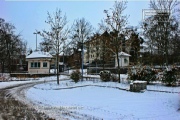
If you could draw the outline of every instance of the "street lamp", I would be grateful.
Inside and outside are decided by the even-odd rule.
[[[82,64],[81,68],[82,74],[82,82],[83,80],[83,71],[84,57],[84,49],[83,51],[84,47],[84,39],[82,37],[80,44],[81,49],[78,49],[78,51],[81,51],[81,57],[82,63],[80,64]],[[80,37],[76,34],[75,33],[74,38],[79,38],[80,41]]]
[[[82,64],[81,62],[82,66],[81,67],[82,77],[81,81],[83,81],[83,70],[84,58],[84,49],[83,51],[84,47],[84,44],[83,46],[84,43],[82,41],[82,48],[77,50],[81,52],[81,56]]]
[[[35,32],[32,34],[36,34],[36,52],[37,50],[37,34],[40,34],[40,32]]]

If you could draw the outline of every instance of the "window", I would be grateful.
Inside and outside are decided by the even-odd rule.
[[[32,61],[31,63],[31,68],[35,67],[34,66],[34,63]]]
[[[40,62],[31,62],[31,68],[40,68]]]
[[[36,65],[33,67],[37,67],[38,63],[37,62],[33,63]]]
[[[124,63],[128,63],[128,61],[125,57],[124,62]]]
[[[47,67],[47,62],[43,62],[43,67]]]

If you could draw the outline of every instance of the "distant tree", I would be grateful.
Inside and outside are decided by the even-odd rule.
[[[131,28],[128,28],[128,29],[127,33],[129,34],[129,38],[127,39],[125,44],[129,44],[127,46],[129,47],[127,51],[129,54],[130,52],[131,58],[131,62],[138,64],[136,63],[138,63],[138,59],[140,55],[140,48],[141,50],[140,45],[144,43],[144,39],[140,36],[140,33],[138,33],[135,27],[131,26]]]
[[[0,57],[1,55],[0,59],[0,63],[2,67],[1,66],[2,70],[0,71],[4,72],[5,66],[10,73],[11,71],[12,60],[16,58],[21,58],[19,57],[23,54],[24,56],[26,49],[26,42],[25,42],[20,38],[20,34],[16,35],[14,31],[15,30],[15,26],[12,24],[5,21],[4,19],[0,18]]]
[[[178,32],[176,33],[175,34],[175,35],[173,39],[172,40],[172,50],[173,52],[171,57],[172,63],[178,63],[180,60],[180,48],[179,50],[180,42],[180,34],[177,33],[180,33],[180,29],[176,31]]]
[[[93,29],[92,24],[91,26],[90,22],[89,22],[84,18],[80,18],[82,19],[77,19],[75,20],[73,26],[72,24],[71,34],[72,35],[70,35],[73,41],[73,43],[76,47],[77,48],[80,42],[81,44],[85,42],[86,42],[91,35],[92,35]]]
[[[40,51],[47,52],[53,51],[53,46],[51,41],[53,40],[49,39],[44,39],[41,43],[40,41],[39,49],[40,47]]]
[[[157,0],[151,0],[150,3],[150,8],[156,12],[156,14],[149,17],[145,19],[144,23],[143,21],[144,35],[149,39],[148,43],[150,50],[150,51],[152,55],[154,51],[158,54],[162,56],[164,56],[165,61],[164,61],[167,65],[168,63],[168,57],[171,53],[172,54],[173,41],[179,25],[178,19],[178,15],[180,15],[180,11],[178,7],[180,4],[177,0],[166,0],[168,1],[161,0],[155,1]]]

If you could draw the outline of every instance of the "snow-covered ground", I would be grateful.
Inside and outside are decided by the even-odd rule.
[[[180,120],[180,113],[178,110],[180,106],[180,95],[177,93],[172,93],[158,92],[146,91],[143,93],[136,93],[123,90],[115,89],[118,88],[129,89],[129,84],[122,84],[110,82],[90,81],[80,82],[76,84],[70,80],[68,81],[64,81],[60,82],[60,85],[57,85],[56,82],[51,82],[37,85],[29,89],[26,93],[26,97],[30,100],[34,102],[37,106],[44,109],[38,111],[44,112],[53,117],[57,119],[61,116],[67,117],[71,119],[79,119],[87,116],[91,116],[91,119],[95,118],[99,119],[108,120],[115,120],[119,119],[130,120],[138,120],[136,119],[145,120]],[[160,86],[148,85],[148,89],[152,90],[154,89],[162,91],[179,92],[180,87],[166,87]],[[69,112],[69,113],[73,113],[80,116],[78,117],[68,116],[67,114],[63,114],[62,109]],[[46,109],[50,109],[49,111]]]
[[[168,87],[160,85],[148,85],[147,90],[143,93],[137,93],[126,91],[126,89],[129,89],[129,85],[125,79],[122,83],[106,82],[101,82],[95,78],[91,81],[86,81],[75,83],[70,80],[61,81],[59,86],[54,80],[56,80],[56,76],[40,78],[39,77],[37,81],[50,81],[45,83],[36,85],[24,92],[27,99],[35,105],[31,107],[35,107],[38,111],[43,112],[57,120],[63,117],[71,119],[92,119],[115,120],[138,120],[136,119],[145,120],[180,120],[180,111],[178,110],[180,107],[180,96],[178,92],[180,92],[180,87]],[[37,80],[29,79],[26,81],[18,81],[4,82],[0,82],[0,88],[3,88],[14,85],[27,83],[32,82],[36,82]],[[69,77],[61,75],[60,80],[66,79]],[[121,79],[122,78],[126,79],[127,75],[121,75]],[[168,91],[166,92],[157,92],[159,91]],[[91,77],[99,77],[91,75]],[[156,90],[154,91],[148,91],[150,90]],[[119,88],[124,90],[117,89]]]

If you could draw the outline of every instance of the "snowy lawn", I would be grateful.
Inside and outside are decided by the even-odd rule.
[[[76,84],[71,81],[61,81],[59,86],[55,83],[57,82],[53,82],[42,84],[37,85],[29,89],[26,93],[26,97],[34,103],[39,107],[50,108],[50,111],[39,109],[39,111],[44,112],[52,117],[56,118],[58,120],[59,117],[62,116],[72,119],[79,119],[80,117],[86,119],[86,116],[92,116],[91,119],[94,118],[106,120],[118,120],[116,119],[123,120],[121,119],[128,120],[135,120],[139,119],[146,120],[180,120],[180,111],[178,111],[180,104],[180,95],[177,93],[172,93],[158,92],[146,91],[143,93],[136,93],[123,90],[115,89],[118,88],[129,89],[129,84],[123,84],[108,82],[104,83],[96,81],[80,82]],[[155,89],[164,91],[175,92],[175,91],[179,92],[180,87],[176,87],[172,88],[152,85],[147,87],[152,90]],[[76,117],[70,116],[63,114],[62,109],[64,109],[70,113],[75,113]],[[113,86],[115,88],[109,88]],[[79,118],[76,116],[79,115]]]

